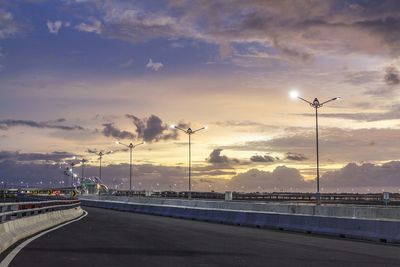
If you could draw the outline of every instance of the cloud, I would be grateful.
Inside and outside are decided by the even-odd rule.
[[[340,129],[340,128],[328,127],[330,128],[321,128],[319,133],[320,157],[321,163],[332,162],[337,163],[360,162],[379,162],[391,160],[398,157],[398,147],[400,147],[400,129],[382,128]],[[315,129],[303,128],[285,128],[285,135],[279,135],[267,140],[248,141],[248,142],[222,146],[220,148],[238,151],[254,151],[286,156],[287,151],[305,155],[309,159],[302,162],[313,162],[315,159]]]
[[[237,174],[233,171],[222,171],[218,169],[210,169],[206,171],[197,170],[193,177],[194,191],[208,191],[213,190],[220,191],[232,190],[252,192],[259,191],[292,191],[315,192],[315,180],[305,180],[298,169],[278,165],[273,171],[265,171],[257,169],[251,169],[243,173]],[[23,153],[3,151],[0,154],[0,176],[2,181],[6,181],[9,185],[20,186],[21,176],[25,183],[32,185],[39,181],[43,181],[43,186],[48,187],[50,180],[54,185],[65,179],[69,179],[63,175],[63,168],[59,165],[54,163],[73,156],[67,152],[35,153]],[[392,161],[381,165],[368,163],[359,165],[351,163],[340,169],[325,173],[321,178],[321,188],[326,192],[336,192],[337,188],[349,192],[353,187],[355,192],[366,192],[366,188],[370,188],[372,192],[379,192],[383,189],[390,191],[397,191],[399,187],[398,178],[400,174],[400,161]],[[187,168],[147,164],[134,164],[135,178],[133,182],[135,189],[171,190],[187,190]],[[127,189],[129,184],[129,164],[109,164],[102,169],[103,182],[111,188],[117,186],[121,189]],[[89,177],[98,176],[97,160],[90,160],[85,166],[85,174]],[[212,179],[222,175],[232,175],[231,179]]]
[[[58,34],[58,33],[61,28],[63,24],[61,20],[60,22],[59,20],[53,22],[48,20],[46,25],[47,25],[49,32],[50,33],[54,34]]]
[[[134,41],[163,38],[189,38],[219,45],[220,56],[226,57],[232,54],[231,49],[234,44],[244,44],[252,41],[276,51],[282,59],[297,62],[311,62],[316,55],[357,53],[372,54],[380,54],[384,52],[398,54],[400,46],[399,41],[398,26],[400,22],[399,5],[394,1],[364,1],[353,3],[330,1],[301,0],[297,1],[277,1],[266,4],[262,1],[256,0],[240,1],[234,0],[229,2],[211,1],[202,1],[195,3],[191,1],[182,2],[170,9],[159,9],[145,10],[134,4],[130,5],[103,5],[104,20],[109,28],[107,33],[110,37]]]
[[[154,71],[158,71],[160,69],[164,67],[164,65],[160,62],[152,62],[154,61],[150,58],[146,66],[146,68],[149,68]]]
[[[293,168],[289,168],[285,166],[277,166],[272,172],[255,169],[251,169],[243,173],[237,175],[233,177],[229,182],[229,187],[237,190],[244,191],[262,191],[260,190],[269,191],[275,191],[284,190],[289,191],[290,186],[297,191],[308,191],[313,187],[313,183],[304,181],[304,178],[297,169]]]
[[[163,123],[159,117],[155,115],[151,115],[150,117],[142,119],[130,114],[126,114],[127,118],[131,119],[136,128],[137,137],[147,142],[157,142],[161,140],[176,140],[178,137],[178,132],[174,130],[171,130],[167,124]],[[177,125],[180,127],[185,128],[189,125],[188,124],[181,122]]]
[[[103,33],[110,38],[120,39],[135,42],[139,42],[158,38],[184,36],[190,33],[184,33],[184,31],[190,30],[184,25],[179,23],[178,19],[171,15],[165,14],[165,12],[149,12],[140,8],[136,4],[126,5],[123,7],[117,4],[112,5],[103,6],[102,10],[105,14],[103,18],[106,29]]]
[[[134,61],[133,59],[128,59],[130,60],[125,61],[119,65],[119,67],[124,68],[129,68],[133,65]]]
[[[113,126],[113,123],[106,123],[102,125],[104,126],[102,133],[107,137],[112,137],[118,139],[128,139],[132,140],[135,139],[135,135],[132,133],[128,131],[119,130]]]
[[[18,28],[17,24],[14,20],[12,13],[0,8],[0,39],[3,38],[7,37],[7,36],[15,34],[18,30]]]
[[[65,119],[59,120],[55,122],[50,121],[46,122],[39,122],[28,120],[14,120],[9,119],[5,120],[0,120],[0,129],[5,130],[6,130],[12,127],[16,127],[21,126],[26,127],[46,129],[56,129],[69,131],[76,130],[84,130],[84,128],[80,126],[77,125],[69,126],[59,124],[57,123],[65,121]]]
[[[275,162],[276,159],[277,161],[277,158],[267,155],[261,156],[263,155],[255,155],[250,158],[250,161],[255,162],[266,163],[270,163]]]
[[[337,187],[346,188],[369,187],[373,187],[381,189],[400,188],[398,178],[400,175],[400,161],[391,161],[381,165],[368,163],[361,164],[349,163],[343,168],[325,173],[321,178],[321,185],[332,188]]]
[[[390,86],[397,85],[400,83],[400,79],[398,70],[394,67],[392,66],[387,68],[386,67],[386,72],[384,78],[385,83]]]
[[[69,22],[65,22],[58,20],[51,22],[53,21],[48,20],[46,24],[48,28],[49,33],[55,34],[59,34],[58,33],[62,27],[62,26],[66,27],[70,27],[71,25],[71,23]]]
[[[286,157],[284,157],[288,160],[297,161],[304,161],[308,159],[305,155],[298,153],[288,152],[287,154],[286,152]]]
[[[210,154],[208,160],[209,163],[228,163],[229,160],[227,156],[223,155],[221,155],[222,149],[216,148],[218,149],[214,149]]]
[[[96,19],[91,19],[90,22],[87,23],[83,22],[76,26],[76,30],[77,29],[80,31],[93,33],[100,34],[102,33],[102,22]]]
[[[225,155],[221,155],[221,152],[224,150],[220,148],[217,148],[212,151],[207,159],[207,162],[213,164],[223,164],[236,163],[240,163],[238,159],[230,158]]]
[[[97,149],[92,149],[88,148],[87,151],[89,153],[93,154],[97,154],[98,153]]]
[[[262,131],[262,132],[274,130],[278,129],[281,127],[274,125],[266,124],[249,120],[230,120],[226,121],[218,121],[213,123],[218,126],[224,127],[239,128],[234,130],[239,131],[241,131],[248,132],[250,131],[253,132],[255,128],[258,131]],[[252,128],[250,129],[247,128]]]
[[[26,161],[45,161],[58,162],[65,159],[70,158],[71,158],[76,155],[68,152],[56,151],[49,153],[25,153],[5,151],[0,151],[0,161],[8,160],[21,161],[21,162]]]
[[[363,85],[363,86],[368,84],[375,83],[379,80],[381,79],[381,73],[378,71],[349,71],[351,72],[347,72],[343,75],[345,76],[343,82],[346,83],[359,86],[359,85]]]
[[[372,112],[350,113],[321,113],[317,116],[328,118],[345,119],[349,120],[371,122],[389,120],[398,120],[400,117],[400,105],[393,105],[386,108],[389,111],[381,112]],[[302,114],[299,115],[305,116],[312,117],[316,116],[314,114],[306,113]]]

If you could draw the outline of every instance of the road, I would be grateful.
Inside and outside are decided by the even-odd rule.
[[[319,266],[400,266],[400,246],[347,240],[303,234],[218,224],[178,219],[92,208],[85,208],[89,214],[83,219],[46,234],[32,242],[15,257],[9,266],[38,266],[42,267],[79,266],[185,266]]]

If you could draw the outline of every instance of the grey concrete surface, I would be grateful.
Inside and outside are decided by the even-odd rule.
[[[294,266],[400,266],[400,246],[389,245],[323,237],[311,235],[242,227],[171,218],[85,207],[89,215],[83,219],[47,234],[31,243],[18,254],[10,266],[134,266]]]
[[[41,214],[24,217],[1,223],[0,224],[0,254],[13,244],[20,240],[39,232],[52,227],[56,225],[73,219],[78,217],[82,215],[83,211],[80,207],[69,208],[69,209],[53,211]]]
[[[197,200],[156,198],[148,197],[137,197],[109,196],[85,195],[80,199],[97,200],[106,200],[126,202],[142,204],[159,205],[182,206],[188,207],[220,209],[239,210],[253,211],[270,212],[285,214],[294,214],[311,215],[344,218],[376,219],[393,220],[400,220],[400,207],[396,206],[384,207],[386,206],[361,206],[346,204],[325,204],[321,205],[298,203],[255,202],[237,201],[205,200]]]

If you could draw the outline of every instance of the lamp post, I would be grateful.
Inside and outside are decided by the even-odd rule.
[[[189,128],[186,130],[183,129],[175,125],[171,125],[171,128],[180,130],[187,134],[189,138],[189,168],[188,173],[189,177],[189,189],[188,198],[191,199],[191,161],[191,136],[195,133],[202,130],[209,129],[207,128],[209,127],[205,126],[196,130],[191,130],[193,129]]]
[[[81,180],[84,179],[84,173],[85,163],[89,161],[84,158],[82,158],[81,161]]]
[[[73,187],[74,179],[73,167],[75,166],[75,163],[73,162],[70,163],[71,169],[70,167],[71,179],[71,187]]]
[[[316,202],[317,205],[321,204],[320,203],[320,176],[319,157],[319,136],[318,113],[318,109],[322,107],[323,107],[323,105],[332,101],[339,100],[340,98],[341,97],[336,97],[321,103],[316,97],[312,102],[305,99],[299,96],[298,92],[294,91],[293,90],[290,94],[291,98],[298,99],[299,99],[307,103],[313,108],[315,109],[315,113],[316,141],[316,146],[317,166],[317,175],[316,179],[317,183]]]
[[[99,178],[101,182],[102,179],[102,159],[104,155],[104,154],[101,150],[98,154],[99,158]]]
[[[130,177],[129,189],[131,192],[132,188],[132,169],[133,153],[133,149],[137,147],[138,146],[145,144],[145,142],[140,143],[136,144],[133,144],[132,142],[128,145],[123,143],[119,141],[116,141],[116,144],[119,144],[124,146],[128,148],[129,148],[130,154],[130,173],[129,177]]]

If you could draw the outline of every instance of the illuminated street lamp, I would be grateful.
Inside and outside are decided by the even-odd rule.
[[[103,151],[99,151],[99,153],[97,149],[91,149],[93,150],[88,149],[88,152],[91,153],[95,154],[100,157],[98,158],[99,162],[99,178],[101,182],[102,174],[102,160],[103,156],[107,154],[110,154],[114,151],[109,151],[104,153]]]
[[[315,109],[316,129],[316,144],[317,164],[317,180],[316,178],[317,183],[316,202],[319,206],[320,202],[320,182],[319,161],[319,141],[318,122],[318,109],[322,107],[323,105],[332,101],[339,100],[340,98],[341,97],[336,97],[321,103],[319,101],[316,97],[312,102],[305,99],[299,96],[299,93],[296,91],[291,91],[290,93],[290,97],[294,99],[299,99],[307,103],[313,108]]]
[[[140,143],[136,144],[131,143],[128,145],[123,143],[119,141],[116,141],[116,144],[119,144],[124,146],[128,148],[129,148],[130,152],[130,180],[129,189],[131,192],[132,188],[132,166],[133,150],[135,148],[138,146],[145,144],[145,142]]]
[[[171,125],[172,130],[173,129],[177,129],[182,131],[189,136],[189,172],[188,170],[189,177],[189,192],[188,197],[190,200],[191,196],[191,187],[192,189],[191,180],[191,135],[199,131],[209,129],[207,128],[209,127],[205,126],[196,130],[191,130],[193,129],[189,128],[186,130],[183,129],[175,125]]]

